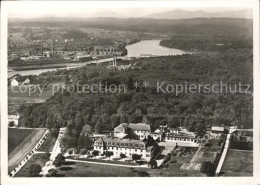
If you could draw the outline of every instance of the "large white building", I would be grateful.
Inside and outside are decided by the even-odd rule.
[[[11,86],[19,86],[20,83],[14,78],[11,80]]]
[[[139,140],[142,140],[148,137],[148,134],[149,136],[151,132],[151,128],[150,125],[144,123],[140,123],[134,124],[136,123],[131,123],[127,126],[141,139]]]
[[[194,133],[166,133],[165,142],[174,142],[179,144],[183,143],[196,144],[198,143],[198,139]]]
[[[120,157],[120,154],[125,154],[127,158],[128,157],[131,158],[133,154],[136,154],[141,155],[142,158],[148,160],[150,159],[151,153],[151,147],[145,147],[145,143],[143,141],[139,140],[122,139],[114,138],[100,138],[94,142],[94,150],[99,151],[99,155],[104,155],[106,151],[110,151],[113,152],[113,156]]]

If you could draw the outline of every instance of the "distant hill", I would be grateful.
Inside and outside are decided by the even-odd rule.
[[[106,17],[92,18],[59,18],[51,17],[53,18],[23,19],[9,19],[9,26],[27,26],[50,27],[79,28],[99,28],[104,29],[125,31],[146,32],[162,33],[183,34],[245,34],[252,33],[252,20],[248,19],[224,18],[205,18],[183,19],[168,19],[134,18],[110,18]]]
[[[177,9],[175,10],[168,11],[166,12],[149,14],[143,17],[144,18],[163,19],[182,19],[201,18],[221,18],[225,17],[232,18],[241,18],[252,19],[253,15],[252,16],[252,11],[248,9],[232,11],[228,11],[218,12],[211,13],[199,10],[197,11],[190,11]]]

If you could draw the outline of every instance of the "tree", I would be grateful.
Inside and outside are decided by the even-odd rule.
[[[93,147],[93,142],[91,138],[87,135],[80,135],[78,141],[78,150],[83,149],[92,149]]]
[[[41,171],[41,166],[39,164],[35,163],[34,163],[30,165],[29,170],[30,175],[34,177],[39,175],[39,174]]]
[[[109,161],[110,159],[110,157],[115,154],[111,151],[107,151],[105,155],[108,157],[109,157]]]
[[[57,174],[57,170],[53,168],[51,169],[49,169],[48,172],[48,176],[52,177],[56,175]]]
[[[199,123],[196,128],[195,131],[197,134],[197,135],[201,137],[205,135],[206,131],[206,127],[205,124]]]
[[[95,132],[100,133],[102,130],[102,124],[100,120],[98,120],[94,128]]]
[[[204,162],[202,163],[200,171],[203,173],[207,174],[207,176],[214,176],[215,172],[215,165],[209,161]]]
[[[49,152],[45,152],[45,154],[41,156],[41,159],[45,164],[48,160],[49,162],[50,157],[50,153]]]
[[[122,159],[126,158],[126,155],[122,153],[120,153],[120,158]]]
[[[133,159],[136,163],[138,159],[139,161],[141,159],[141,155],[136,154],[132,154],[132,161]]]
[[[51,136],[55,138],[57,138],[59,134],[59,130],[57,129],[52,129],[51,132]]]
[[[15,126],[14,121],[9,122],[9,126],[8,124],[9,127],[14,127]]]
[[[149,163],[149,164],[151,168],[152,169],[156,169],[157,168],[157,164],[156,160],[151,160]]]
[[[64,164],[65,160],[65,158],[62,154],[58,154],[53,162],[53,164],[55,167],[59,167]]]
[[[81,135],[92,135],[93,134],[92,127],[90,125],[87,125],[83,126],[81,133]]]
[[[99,151],[95,150],[91,153],[95,156],[95,157],[99,155]]]

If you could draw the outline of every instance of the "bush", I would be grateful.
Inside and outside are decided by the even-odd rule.
[[[29,168],[29,172],[31,176],[38,176],[41,171],[41,166],[39,164],[35,163],[36,164],[31,164]]]
[[[136,154],[132,154],[132,161],[133,159],[136,163],[136,161],[141,159],[141,155]]]
[[[126,156],[125,154],[121,153],[120,155],[120,159],[121,157],[122,159],[127,157]]]
[[[151,168],[152,169],[156,169],[157,167],[157,162],[154,160],[153,160],[149,162],[149,164]]]
[[[62,154],[58,154],[53,162],[53,164],[55,167],[59,167],[64,164],[65,160],[65,158]]]
[[[137,173],[139,177],[149,177],[150,176],[148,172],[146,171],[140,171]]]
[[[56,175],[57,174],[57,170],[53,168],[48,170],[48,175],[51,177]]]
[[[59,130],[57,129],[52,129],[51,132],[51,136],[55,138],[57,138],[59,134]]]
[[[207,176],[214,176],[215,174],[215,165],[212,163],[208,161],[206,162],[204,162],[202,163],[200,171],[203,173],[207,174]]]

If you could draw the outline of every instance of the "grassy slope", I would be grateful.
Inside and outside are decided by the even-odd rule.
[[[25,138],[32,134],[34,130],[32,129],[20,129],[12,128],[8,128],[8,154],[10,154],[18,145],[22,143],[23,140],[25,140]]]
[[[17,129],[17,131],[12,130],[8,133],[8,137],[11,139],[12,138],[19,138],[17,139],[18,141],[21,135],[21,138],[23,135],[23,140],[20,140],[20,141],[18,144],[17,142],[15,146],[13,143],[13,150],[9,153],[8,158],[8,171],[12,170],[16,165],[18,165],[21,160],[29,153],[39,140],[42,136],[45,133],[46,129],[29,129],[33,131],[26,137],[22,134],[26,129]]]
[[[228,152],[225,160],[221,171],[224,172],[223,176],[252,176],[253,174],[253,153],[252,151],[230,150]]]

